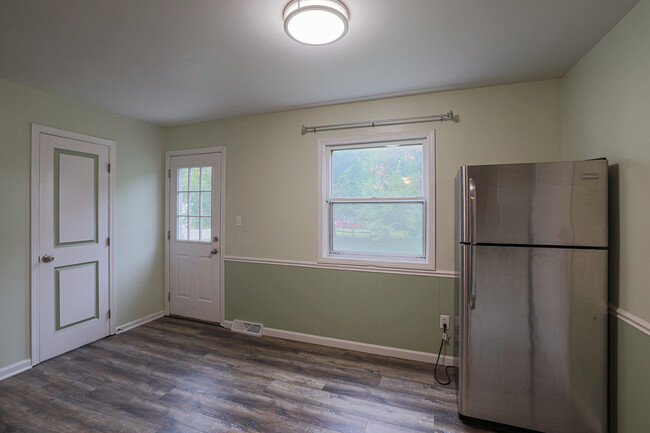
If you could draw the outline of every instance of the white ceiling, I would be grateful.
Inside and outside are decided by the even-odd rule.
[[[59,94],[131,117],[166,126],[337,102],[446,89],[464,88],[561,77],[636,4],[638,0],[344,0],[351,13],[348,34],[335,44],[317,47],[300,45],[285,35],[281,16],[287,0],[0,0],[0,78]]]

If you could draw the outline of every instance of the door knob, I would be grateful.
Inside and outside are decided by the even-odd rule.
[[[42,256],[42,261],[46,263],[52,262],[54,261],[54,257],[52,255],[46,254]]]
[[[219,252],[217,248],[212,249],[210,252],[213,256],[214,255],[218,254],[218,252]]]

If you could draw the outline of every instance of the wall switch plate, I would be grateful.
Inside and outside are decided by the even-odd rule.
[[[241,216],[236,216],[235,226],[237,227],[241,227]]]
[[[449,330],[450,328],[450,324],[449,326],[450,320],[450,316],[448,315],[440,315],[440,329],[444,329],[444,325],[446,325],[446,329]]]

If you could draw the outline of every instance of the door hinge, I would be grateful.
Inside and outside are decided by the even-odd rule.
[[[109,308],[107,315],[108,315],[108,319],[112,318],[111,317],[111,311]]]
[[[170,292],[168,292],[168,301],[170,301]]]
[[[110,246],[110,237],[107,237],[106,242],[106,246]]]
[[[110,174],[111,170],[111,165],[109,162],[107,165],[107,170]]]
[[[170,231],[168,231],[167,235],[167,239],[170,240]]]
[[[168,178],[171,178],[171,169],[168,169]]]

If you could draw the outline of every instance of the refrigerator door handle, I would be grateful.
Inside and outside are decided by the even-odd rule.
[[[474,178],[470,178],[468,181],[469,197],[470,202],[468,208],[469,218],[469,242],[468,265],[467,263],[468,271],[467,282],[469,289],[469,307],[472,311],[475,307],[476,296],[474,280],[473,276],[474,270],[474,249],[476,222],[475,218],[476,212],[476,182]]]
[[[474,244],[475,242],[474,236],[475,238],[476,223],[475,219],[476,211],[476,182],[474,178],[469,178],[468,182],[469,198],[468,214],[469,225],[469,229],[468,238],[470,244]]]
[[[475,309],[476,297],[474,279],[474,251],[475,247],[470,245],[468,248],[468,257],[467,270],[468,268],[467,277],[467,283],[469,294],[468,298],[469,302],[469,309],[471,310]]]

